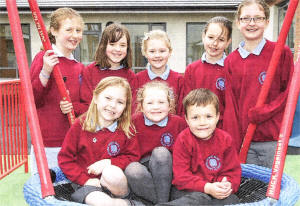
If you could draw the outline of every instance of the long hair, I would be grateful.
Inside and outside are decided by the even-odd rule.
[[[264,12],[265,16],[267,20],[270,18],[270,12],[269,5],[265,2],[267,1],[261,0],[245,0],[240,3],[236,12],[236,20],[239,20],[241,13],[242,8],[245,6],[251,5],[252,4],[256,4],[260,5]]]
[[[124,132],[129,139],[135,130],[135,129],[131,121],[131,113],[132,95],[130,86],[127,80],[123,78],[114,76],[110,76],[112,77],[107,77],[101,80],[96,87],[93,92],[93,97],[90,105],[86,114],[85,120],[84,120],[82,129],[86,131],[92,132],[96,132],[96,128],[99,121],[99,114],[96,103],[95,102],[99,94],[108,87],[113,86],[120,86],[126,90],[126,105],[124,110],[121,116],[117,119],[118,123],[118,128],[124,131]]]
[[[111,66],[108,60],[108,58],[106,54],[106,50],[107,46],[110,42],[113,43],[117,42],[125,35],[127,43],[127,53],[126,57],[119,63],[122,65],[126,68],[131,68],[132,66],[132,53],[130,41],[130,36],[128,31],[127,28],[119,24],[113,23],[106,27],[103,33],[94,57],[96,64],[97,65],[98,65],[102,68],[110,68]]]

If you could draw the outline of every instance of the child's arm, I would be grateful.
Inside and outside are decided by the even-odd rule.
[[[78,146],[82,129],[81,125],[78,118],[75,122],[71,127],[67,133],[65,138],[61,149],[58,155],[58,160],[59,166],[68,179],[78,184],[83,185],[85,184],[88,179],[90,179],[90,175],[87,173],[87,169],[86,168],[82,168],[77,162],[78,150]]]
[[[293,58],[292,54],[289,48],[285,47],[283,54],[281,56],[280,60],[280,64],[278,65],[276,74],[281,76],[280,77],[280,82],[274,82],[271,84],[275,84],[280,85],[280,94],[276,96],[273,101],[272,101],[257,108],[252,108],[248,111],[248,115],[249,121],[255,124],[258,124],[270,119],[279,112],[283,110],[286,104],[289,89],[288,89],[291,81],[294,69]],[[269,93],[272,93],[272,86],[271,89]]]
[[[192,158],[192,148],[188,147],[191,145],[186,144],[185,137],[185,133],[183,133],[187,130],[184,130],[177,138],[175,142],[173,153],[173,182],[172,182],[176,187],[177,189],[182,190],[190,190],[204,192],[204,187],[207,182],[203,180],[200,176],[194,175],[191,170]]]
[[[225,152],[224,153],[223,158],[224,158],[222,166],[222,170],[217,178],[218,183],[219,182],[224,182],[224,178],[226,178],[226,182],[230,183],[233,193],[237,192],[240,184],[241,176],[241,168],[240,163],[237,152],[234,147],[234,145],[232,141],[232,139],[227,133],[226,136],[222,139],[226,140],[223,143],[226,148],[227,148]]]
[[[81,112],[83,113],[83,112],[87,111],[88,108],[92,99],[93,92],[94,88],[91,81],[92,81],[92,77],[90,71],[93,68],[91,67],[95,64],[92,63],[92,64],[86,67],[82,70],[82,81],[80,87],[80,102],[84,104],[84,105]],[[85,109],[84,107],[85,105]]]

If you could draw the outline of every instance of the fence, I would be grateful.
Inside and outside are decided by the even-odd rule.
[[[0,123],[1,127],[0,132],[0,180],[10,173],[24,164],[26,174],[28,171],[28,157],[27,142],[26,119],[24,105],[22,100],[22,96],[20,80],[15,80],[11,81],[4,81],[0,82]]]

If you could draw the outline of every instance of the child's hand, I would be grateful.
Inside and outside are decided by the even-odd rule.
[[[89,174],[100,175],[105,167],[109,166],[110,164],[111,166],[111,160],[109,159],[104,159],[99,161],[98,161],[94,163],[87,167],[88,171]]]
[[[219,199],[224,199],[228,197],[232,192],[231,185],[231,183],[227,181],[227,180],[223,178],[222,182],[206,183],[204,188],[204,192],[213,196],[214,198]]]
[[[96,178],[91,178],[87,180],[84,185],[88,185],[92,186],[101,187],[100,183],[100,179]]]
[[[43,58],[43,66],[42,71],[44,75],[46,75],[50,76],[50,74],[51,74],[54,67],[57,63],[59,63],[58,57],[54,52],[53,50],[47,50],[44,55]]]
[[[73,107],[72,103],[71,103],[67,101],[60,101],[60,108],[63,114],[67,114],[71,112],[73,108]]]

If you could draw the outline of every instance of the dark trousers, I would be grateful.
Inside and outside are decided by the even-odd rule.
[[[127,178],[131,191],[137,196],[142,198],[155,204],[169,201],[169,197],[171,185],[172,177],[172,156],[170,152],[164,147],[156,147],[152,152],[151,157],[145,160],[145,159],[140,162],[134,162],[128,165],[128,166],[125,170],[125,174]]]

